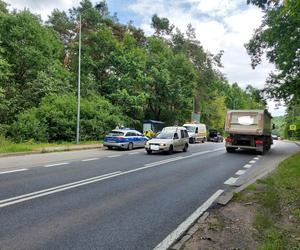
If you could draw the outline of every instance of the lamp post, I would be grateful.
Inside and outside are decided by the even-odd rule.
[[[76,138],[76,143],[79,144],[80,138],[80,94],[81,76],[81,13],[79,16],[79,42],[78,61],[78,80],[77,103],[77,121]]]

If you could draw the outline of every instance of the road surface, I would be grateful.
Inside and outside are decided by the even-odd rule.
[[[152,249],[162,241],[212,195],[219,190],[224,190],[246,172],[260,167],[263,162],[273,164],[300,149],[296,144],[277,141],[273,149],[265,155],[258,158],[255,154],[243,152],[231,154],[225,152],[223,143],[208,143],[191,145],[187,153],[177,153],[172,155],[160,154],[146,155],[143,149],[128,151],[91,150],[0,158],[0,249],[147,249]]]

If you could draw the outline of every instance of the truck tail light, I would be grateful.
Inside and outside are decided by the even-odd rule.
[[[261,140],[257,140],[255,141],[256,145],[263,145],[265,143]]]
[[[229,137],[228,137],[224,139],[226,140],[224,141],[231,143],[233,142],[233,138]]]

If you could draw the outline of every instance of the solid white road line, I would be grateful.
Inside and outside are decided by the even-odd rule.
[[[243,167],[248,169],[252,167],[252,165],[251,164],[247,164],[243,166]]]
[[[100,159],[98,158],[89,158],[91,159],[85,159],[81,161],[83,162],[92,161]]]
[[[155,166],[171,162],[184,158],[181,156],[180,157],[176,157],[163,160],[159,161],[146,164],[143,166]]]
[[[183,222],[172,232],[160,243],[153,249],[156,250],[165,250],[169,248],[180,236],[182,236],[185,231],[187,231],[190,226],[208,209],[212,204],[224,191],[225,190],[218,190],[205,202],[194,212]]]
[[[43,166],[47,168],[49,167],[58,166],[60,166],[70,164],[67,162],[62,162],[64,163],[51,164]]]
[[[140,152],[130,152],[132,153],[127,153],[130,155],[140,154]]]
[[[205,154],[212,152],[213,151],[209,150],[207,151],[203,151],[195,153],[190,154],[192,155],[186,156],[183,158],[188,158],[194,156]]]
[[[110,158],[113,158],[121,156],[122,155],[111,155],[106,157]]]
[[[3,207],[29,200],[55,193],[80,186],[85,185],[103,180],[121,173],[121,171],[116,171],[118,172],[114,172],[107,174],[90,178],[83,180],[70,183],[50,188],[30,193],[10,198],[6,199],[0,201],[0,208]]]
[[[239,176],[244,174],[246,171],[247,170],[238,170],[235,174],[235,175],[239,175]]]
[[[25,169],[21,169],[6,171],[0,172],[0,175],[3,174],[11,173],[23,171],[29,170],[27,169],[23,168]]]
[[[232,178],[230,178],[224,182],[224,184],[229,185],[234,185],[234,184],[237,180],[239,178],[230,177]]]
[[[257,161],[254,160],[250,160],[252,161],[249,161],[249,163],[253,164]]]

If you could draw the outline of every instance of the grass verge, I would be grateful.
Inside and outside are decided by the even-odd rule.
[[[241,195],[235,195],[236,200],[250,201],[255,202],[258,206],[253,225],[257,231],[256,237],[260,245],[259,249],[267,250],[292,249],[300,249],[300,152],[281,163],[275,172],[274,172],[266,178],[257,182],[254,190],[253,185]]]
[[[30,152],[42,150],[44,148],[56,147],[63,146],[69,146],[76,145],[76,143],[74,142],[69,142],[49,143],[38,143],[30,141],[29,142],[19,143],[15,143],[8,140],[2,137],[0,137],[0,153],[9,153],[26,152]],[[102,142],[100,141],[82,141],[84,142],[80,142],[80,145],[94,144],[98,144]]]

